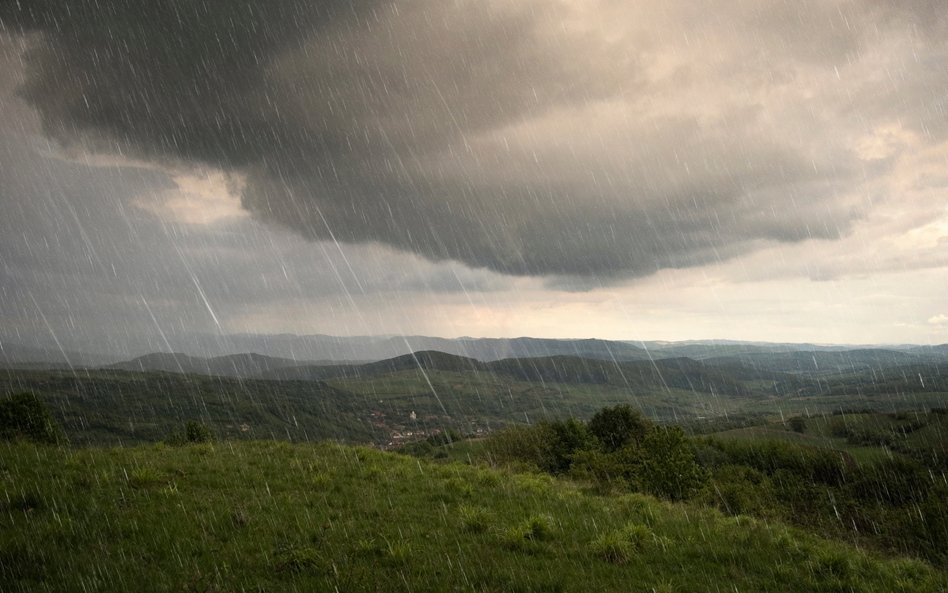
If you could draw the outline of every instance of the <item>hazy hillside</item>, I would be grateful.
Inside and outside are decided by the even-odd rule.
[[[257,377],[265,379],[294,380],[358,379],[382,376],[386,374],[409,370],[436,370],[454,372],[479,372],[488,370],[488,366],[477,360],[437,351],[421,351],[384,360],[365,364],[329,365],[307,365],[279,368],[262,372]]]
[[[93,351],[78,351],[62,350],[57,347],[47,348],[28,346],[8,341],[0,341],[0,367],[62,368],[92,366],[107,364],[117,360],[115,356],[99,354]]]
[[[747,393],[746,389],[725,373],[712,368],[708,368],[700,362],[687,358],[679,358],[615,363],[605,361],[562,356],[554,357],[505,360],[487,364],[488,369],[493,372],[532,382],[585,383],[624,386],[632,389],[649,390],[674,388],[710,393],[714,392],[738,395]]]
[[[395,372],[416,370],[464,373],[484,373],[503,379],[541,384],[548,383],[607,385],[648,391],[675,388],[712,393],[746,394],[747,390],[725,372],[712,368],[707,368],[700,362],[685,358],[680,358],[646,361],[616,362],[570,356],[554,356],[538,358],[516,358],[485,362],[440,352],[426,351],[363,365],[319,366],[304,366],[279,369],[262,373],[261,378],[289,380],[368,379]]]
[[[276,358],[255,353],[237,354],[211,358],[194,357],[178,353],[153,353],[136,358],[132,360],[114,364],[105,367],[111,369],[146,372],[151,371],[248,378],[264,374],[271,370],[297,366],[303,364],[312,365],[316,363],[288,359]]]
[[[706,362],[711,365],[732,363],[736,362],[757,369],[769,371],[795,373],[827,373],[860,372],[918,363],[924,360],[913,353],[882,349],[855,349],[831,352],[821,351],[773,352],[759,352],[707,359]]]
[[[143,372],[170,372],[186,374],[197,374],[210,375],[210,366],[207,359],[194,357],[179,353],[152,353],[127,361],[113,364],[105,367],[110,369]]]
[[[196,420],[209,424],[218,436],[238,439],[273,438],[293,440],[336,439],[351,442],[383,442],[388,433],[372,426],[369,406],[364,398],[319,382],[280,382],[166,373],[146,373],[115,370],[72,373],[57,371],[0,370],[0,393],[33,392],[47,403],[73,443],[106,443],[111,444],[162,440],[187,421]]]
[[[177,423],[200,418],[221,433],[242,438],[271,435],[289,439],[325,437],[390,444],[410,433],[415,436],[450,427],[465,432],[488,431],[508,423],[571,416],[587,418],[604,406],[630,402],[658,421],[706,420],[737,415],[763,416],[859,409],[890,411],[943,407],[948,388],[948,363],[919,361],[913,354],[876,351],[774,353],[704,359],[675,358],[640,361],[609,361],[568,356],[506,359],[488,362],[435,351],[423,351],[366,364],[294,366],[298,361],[255,355],[238,355],[206,359],[177,354],[152,354],[102,371],[0,370],[0,391],[8,393],[30,391],[48,401],[76,442],[148,441],[163,438]]]

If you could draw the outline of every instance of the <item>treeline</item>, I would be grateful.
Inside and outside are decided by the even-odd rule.
[[[948,487],[945,476],[912,459],[899,455],[859,464],[847,452],[789,442],[760,439],[720,439],[712,437],[687,437],[679,427],[655,425],[627,405],[600,410],[588,423],[572,419],[512,427],[493,433],[486,441],[487,452],[494,462],[528,466],[588,483],[598,491],[638,491],[669,499],[716,507],[728,515],[743,514],[795,524],[827,536],[897,553],[921,557],[942,566],[948,565]]]
[[[0,441],[28,441],[41,444],[62,445],[67,444],[68,440],[60,425],[54,420],[48,408],[34,393],[22,392],[0,399]],[[173,428],[162,442],[171,445],[179,445],[211,442],[215,440],[214,432],[205,424],[197,421],[189,421],[181,426]]]
[[[488,455],[496,462],[529,464],[552,474],[567,475],[591,481],[604,490],[616,488],[646,492],[662,498],[681,500],[693,497],[706,484],[707,476],[698,464],[692,444],[679,427],[655,425],[627,404],[599,410],[588,423],[575,419],[542,422],[534,425],[510,427],[493,433],[487,440]]]

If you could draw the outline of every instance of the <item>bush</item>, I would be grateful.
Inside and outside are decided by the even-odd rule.
[[[589,423],[589,430],[605,451],[615,451],[630,443],[640,443],[652,427],[652,423],[638,411],[627,405],[616,405],[618,406],[604,408],[595,414]]]
[[[689,498],[701,488],[706,480],[706,475],[696,462],[694,454],[681,428],[677,427],[665,427],[652,430],[643,441],[640,477],[642,487],[648,492],[657,496],[674,500],[681,500]]]
[[[729,515],[751,514],[764,515],[773,504],[770,484],[765,475],[759,471],[745,466],[733,465],[727,465],[715,469],[711,483],[713,487],[707,491],[708,503],[712,504]]]
[[[487,439],[487,451],[496,462],[506,463],[517,461],[529,463],[544,471],[555,474],[565,473],[569,470],[574,454],[578,451],[592,447],[594,441],[585,425],[576,419],[569,419],[564,421],[542,422],[532,426],[523,426],[509,427],[494,433]]]
[[[806,419],[801,416],[796,416],[789,419],[788,425],[793,431],[798,433],[802,433],[806,432]]]
[[[215,441],[214,436],[210,428],[205,424],[195,421],[189,421],[180,429],[176,429],[171,432],[165,440],[165,444],[176,445],[182,445],[192,443],[209,443]]]
[[[904,505],[910,503],[917,503],[925,500],[932,483],[928,474],[923,467],[914,461],[899,457],[884,459],[870,465],[859,466],[851,472],[846,488],[854,498],[868,502],[879,501],[889,505]]]
[[[187,441],[191,443],[201,443],[212,442],[214,439],[213,435],[209,427],[202,423],[190,421],[186,424],[185,433]]]
[[[575,453],[593,446],[593,438],[585,424],[575,419],[571,418],[564,421],[549,423],[549,428],[551,436],[547,464],[541,468],[555,474],[565,473],[569,470]]]
[[[40,443],[55,444],[63,440],[62,432],[51,416],[45,404],[32,393],[19,393],[0,401],[0,440],[17,440],[22,439]]]
[[[486,440],[486,450],[493,461],[497,463],[525,462],[539,468],[543,468],[549,464],[549,444],[552,438],[551,432],[548,425],[543,424],[528,426],[511,426],[492,433]]]
[[[572,466],[570,472],[574,478],[591,482],[604,492],[614,488],[633,490],[639,489],[639,482],[638,477],[641,464],[641,453],[639,448],[632,443],[616,451],[609,453],[596,449],[580,451],[574,454]]]
[[[931,560],[943,564],[948,562],[948,507],[945,503],[948,498],[948,486],[941,484],[931,490],[926,500],[921,506],[921,511],[924,522],[925,532],[914,534],[924,540],[923,548],[926,552],[927,557]]]
[[[711,439],[706,442],[725,454],[728,463],[744,465],[757,469],[769,475],[773,475],[779,470],[787,470],[808,482],[836,486],[843,484],[847,473],[856,464],[846,452],[820,449],[813,447],[778,441],[727,441]]]

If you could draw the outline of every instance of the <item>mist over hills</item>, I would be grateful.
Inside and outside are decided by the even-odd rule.
[[[106,366],[110,369],[145,372],[154,371],[227,377],[248,378],[261,375],[271,370],[300,365],[301,361],[274,357],[253,353],[238,354],[209,358],[196,357],[178,353],[153,353],[127,361]]]
[[[0,374],[1,391],[37,393],[46,400],[72,436],[103,443],[159,439],[177,422],[200,416],[223,434],[240,438],[273,434],[307,435],[312,438],[367,438],[385,445],[404,430],[415,431],[414,418],[431,427],[448,426],[470,432],[533,419],[569,416],[587,418],[604,406],[630,402],[656,420],[702,419],[783,411],[809,414],[819,410],[864,409],[897,410],[942,407],[948,388],[948,355],[945,348],[791,350],[792,345],[744,344],[666,344],[644,348],[619,341],[491,340],[487,346],[521,352],[576,350],[584,354],[553,354],[485,360],[436,350],[419,350],[369,362],[335,361],[324,356],[310,360],[246,353],[206,357],[183,353],[152,353],[116,363],[55,368],[55,362],[22,362],[10,355]],[[371,342],[393,350],[393,338]],[[457,341],[436,340],[458,348]],[[410,346],[423,340],[401,339]],[[369,349],[347,353],[364,356]]]
[[[295,366],[332,365],[382,361],[423,351],[435,351],[485,362],[517,358],[535,358],[563,356],[619,362],[683,357],[723,364],[731,362],[783,371],[812,370],[816,367],[842,367],[853,364],[889,366],[894,363],[928,362],[948,359],[948,345],[926,346],[913,345],[859,346],[744,342],[721,340],[673,342],[584,339],[508,338],[446,338],[422,336],[347,336],[275,334],[242,334],[216,335],[196,334],[170,337],[166,344],[140,344],[135,348],[122,349],[112,345],[74,343],[62,335],[55,343],[28,344],[0,339],[0,366],[30,368],[106,367],[110,365],[127,370],[151,370],[232,376],[253,376],[277,369]]]
[[[658,392],[674,389],[741,396],[764,389],[767,393],[809,395],[838,393],[857,394],[867,389],[873,391],[884,386],[894,392],[941,389],[948,380],[948,357],[936,349],[906,351],[859,348],[850,350],[776,351],[770,345],[725,356],[711,356],[720,352],[715,344],[701,347],[691,343],[687,348],[695,357],[679,356],[676,347],[650,351],[650,358],[625,360],[561,354],[504,358],[486,361],[435,350],[424,350],[366,363],[323,361],[311,362],[253,354],[244,354],[205,358],[178,354],[154,353],[105,367],[110,370],[169,373],[271,381],[369,381],[406,372],[413,373],[418,381],[428,381],[427,373],[446,373],[463,376],[538,384],[565,384],[602,386]]]
[[[192,346],[181,350],[190,353],[225,351],[220,354],[256,352],[270,356],[306,361],[321,360],[342,362],[353,361],[380,361],[420,351],[437,351],[483,361],[561,355],[569,355],[590,358],[625,360],[647,359],[649,355],[645,349],[630,342],[593,339],[550,339],[523,337],[519,338],[477,338],[463,337],[453,339],[423,336],[359,336],[345,337],[321,335],[298,336],[289,334],[269,335],[237,334],[223,339],[204,337],[195,338]]]
[[[420,351],[438,351],[485,361],[515,358],[567,355],[610,360],[629,360],[648,359],[649,352],[632,342],[593,339],[491,338],[460,338],[452,339],[422,336],[347,336],[272,334],[242,334],[216,335],[196,334],[169,337],[167,343],[143,343],[128,349],[112,348],[111,352],[103,352],[102,345],[70,342],[67,338],[62,338],[65,350],[57,343],[22,344],[14,340],[0,341],[0,364],[46,363],[67,366],[102,366],[123,362],[154,353],[181,353],[175,357],[215,358],[252,353],[310,364],[315,362],[336,363],[379,361]],[[170,360],[168,370],[174,370],[178,363]],[[182,364],[195,361],[179,360]]]

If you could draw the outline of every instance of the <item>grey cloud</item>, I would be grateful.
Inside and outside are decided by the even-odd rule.
[[[598,18],[587,19],[586,5],[542,2],[273,2],[258,10],[248,3],[50,2],[23,9],[9,3],[0,9],[0,19],[12,29],[40,33],[29,57],[29,76],[22,93],[39,112],[47,133],[64,143],[122,152],[179,166],[189,163],[209,164],[246,177],[243,205],[260,219],[286,226],[309,238],[357,243],[379,242],[434,259],[451,259],[509,274],[612,278],[645,275],[666,267],[689,267],[735,256],[763,242],[839,238],[865,211],[851,190],[874,172],[853,155],[847,134],[859,135],[910,112],[912,122],[941,138],[947,75],[924,65],[946,51],[936,33],[945,23],[934,3],[832,2],[805,4],[745,2],[672,3],[660,14],[622,2],[600,2]],[[882,86],[861,58],[892,38],[916,44],[917,65],[900,64],[903,86]],[[665,60],[672,74],[655,73]]]

